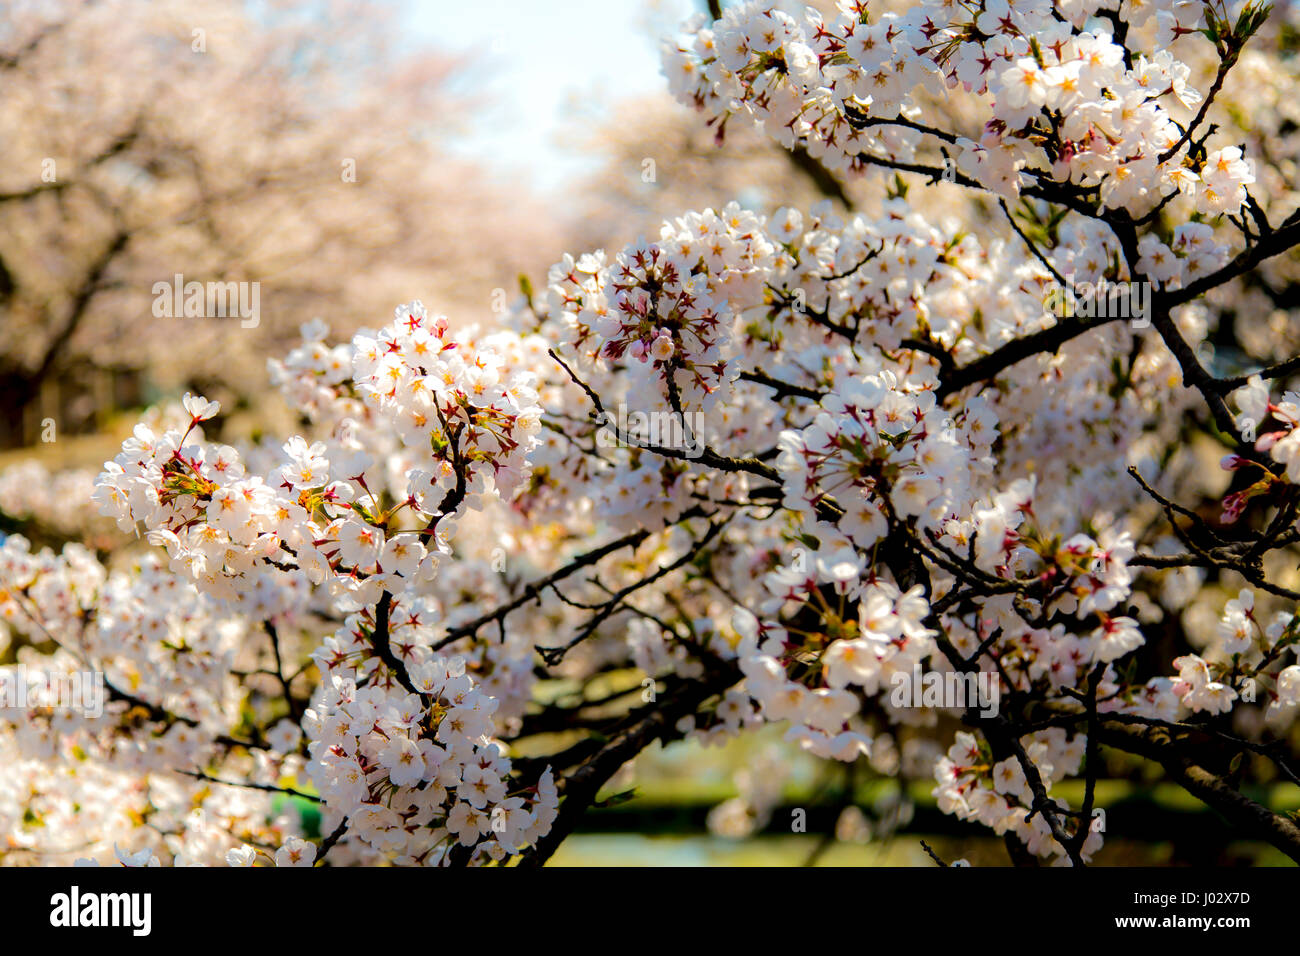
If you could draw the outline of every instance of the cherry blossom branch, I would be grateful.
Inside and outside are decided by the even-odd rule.
[[[1179,138],[1173,145],[1159,155],[1158,162],[1164,163],[1170,160],[1193,136],[1204,119],[1221,88],[1227,75],[1238,59],[1238,50],[1232,50],[1220,60],[1214,79],[1195,116]]]
[[[301,705],[291,692],[291,680],[285,674],[282,659],[278,631],[274,623],[269,620],[264,620],[263,627],[269,638],[273,652],[275,667],[274,673],[280,683],[289,712],[289,716],[296,722],[301,718]]]
[[[747,381],[762,385],[772,389],[779,399],[790,397],[798,397],[807,399],[813,402],[818,402],[824,397],[825,393],[813,389],[779,380],[760,371],[743,371],[738,377],[740,380]]]
[[[1060,807],[1049,798],[1037,767],[1028,755],[1019,739],[1020,734],[1003,712],[988,718],[980,714],[978,705],[972,702],[966,708],[966,720],[978,727],[987,739],[996,757],[1015,756],[1034,797],[1029,818],[1041,812],[1058,844],[1065,850],[1074,866],[1084,866],[1080,852],[1067,835],[1059,818]],[[933,592],[930,576],[904,526],[894,522],[879,554],[903,589],[922,584],[928,598]],[[934,632],[937,645],[952,666],[964,674],[977,674],[979,669],[973,659],[968,659],[959,654],[948,639],[939,616],[932,611],[924,624]]]
[[[511,613],[533,600],[539,600],[542,592],[585,567],[593,565],[606,556],[626,547],[636,548],[653,533],[647,529],[642,529],[623,536],[600,547],[578,555],[562,567],[547,575],[523,586],[521,593],[514,599],[484,614],[465,624],[450,629],[447,635],[432,645],[432,650],[438,650],[457,640],[475,635],[484,625],[503,621]],[[695,509],[682,515],[682,519],[703,515],[702,510]]]
[[[374,626],[371,632],[371,644],[379,658],[407,691],[420,697],[424,697],[412,681],[405,665],[392,651],[390,640],[390,615],[393,599],[392,594],[385,590],[376,606],[374,617]]]
[[[1300,863],[1300,827],[1295,822],[1256,803],[1235,790],[1221,779],[1170,746],[1168,733],[1159,728],[1144,730],[1113,720],[1105,720],[1097,727],[1101,742],[1118,749],[1145,757],[1161,765],[1179,785],[1230,820],[1245,833],[1263,840]]]
[[[999,206],[1011,227],[1038,261],[1048,270],[1060,287],[1064,288],[1069,285],[1066,280],[1027,234],[1023,230],[1015,220],[1007,206],[1004,198],[998,198]]]
[[[573,382],[583,390],[591,402],[600,420],[612,429],[617,439],[628,446],[642,448],[664,457],[693,462],[729,472],[747,472],[775,482],[780,481],[779,472],[754,457],[734,458],[721,455],[707,446],[697,449],[674,448],[640,440],[618,428],[606,411],[598,395],[551,349],[547,352],[563,368]]]
[[[692,562],[710,541],[719,534],[730,520],[729,516],[717,521],[710,521],[705,533],[688,548],[682,556],[652,573],[620,589],[612,595],[576,634],[572,639],[565,644],[553,647],[536,646],[536,649],[550,667],[560,663],[568,651],[590,637],[604,621],[614,614],[622,606],[623,599]]]
[[[597,797],[601,788],[625,763],[657,740],[667,742],[679,738],[683,733],[676,727],[681,718],[694,713],[704,702],[738,682],[743,677],[735,665],[719,666],[711,674],[683,688],[680,694],[665,701],[653,702],[635,712],[627,729],[622,731],[570,776],[564,779],[563,798],[558,815],[549,832],[532,848],[524,852],[519,861],[519,866],[540,867],[552,856],[560,844],[572,833],[578,822]]]
[[[1300,372],[1300,355],[1282,362],[1266,367],[1255,372],[1236,376],[1219,378],[1215,380],[1218,388],[1223,391],[1231,391],[1247,384],[1251,378],[1258,377],[1264,380],[1269,380],[1286,377]]]
[[[176,770],[179,774],[201,780],[226,786],[282,794],[320,804],[325,803],[319,796],[294,789],[271,784],[267,784],[245,781],[232,781],[219,778],[202,771]]]

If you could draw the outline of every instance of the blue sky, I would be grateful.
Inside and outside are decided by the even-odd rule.
[[[697,0],[406,0],[404,16],[412,42],[472,58],[474,64],[460,82],[468,93],[488,96],[490,105],[475,114],[467,139],[456,148],[507,175],[519,175],[542,190],[558,190],[590,161],[560,141],[567,117],[598,114],[625,97],[668,92],[659,71],[659,38],[702,6]]]

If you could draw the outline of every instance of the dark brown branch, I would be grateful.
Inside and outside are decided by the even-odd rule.
[[[1116,320],[1109,317],[1094,316],[1089,318],[1058,322],[1054,325],[1009,342],[994,351],[958,368],[941,381],[937,394],[943,398],[971,385],[986,381],[1024,360],[1041,353],[1055,353],[1065,342]]]
[[[740,380],[747,381],[766,386],[776,392],[778,399],[788,397],[801,397],[813,402],[819,402],[825,394],[814,389],[786,382],[768,375],[760,371],[745,371],[738,376]]]
[[[693,713],[710,697],[723,692],[741,679],[742,675],[734,665],[720,666],[706,678],[684,688],[680,694],[670,699],[651,703],[638,710],[631,725],[602,748],[571,775],[563,780],[563,801],[557,817],[548,833],[521,856],[519,866],[540,867],[550,858],[561,843],[570,835],[585,812],[596,799],[602,786],[629,760],[657,740],[670,741],[682,736],[676,726],[680,719]]]
[[[651,530],[643,529],[623,536],[598,548],[579,555],[564,566],[544,577],[525,585],[519,596],[505,604],[467,623],[451,629],[446,636],[431,646],[437,650],[461,638],[472,636],[486,624],[503,621],[510,613],[535,599],[539,599],[543,591],[574,573],[625,547],[635,548],[651,534]],[[681,517],[703,514],[697,509]]]
[[[614,593],[577,633],[569,642],[555,647],[536,647],[548,665],[554,666],[562,660],[568,651],[591,636],[603,622],[620,609],[623,599],[692,562],[703,548],[726,526],[727,519],[710,523],[705,533],[678,559]]]
[[[1160,728],[1143,729],[1106,719],[1099,726],[1098,733],[1102,743],[1120,750],[1142,756],[1159,764],[1186,790],[1220,813],[1244,833],[1267,842],[1295,861],[1300,862],[1300,825],[1251,800],[1171,746],[1168,733]]]
[[[325,803],[321,797],[291,788],[268,784],[224,780],[200,771],[177,770],[176,773],[204,781],[237,788],[248,789],[281,794],[318,803]]]

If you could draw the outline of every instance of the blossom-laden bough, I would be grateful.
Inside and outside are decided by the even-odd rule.
[[[213,404],[191,396],[173,421],[140,426],[96,483],[101,509],[154,546],[149,556],[108,569],[82,547],[34,553],[16,536],[0,547],[0,613],[21,641],[19,667],[105,672],[111,704],[93,720],[35,708],[0,737],[9,773],[0,792],[12,853],[64,857],[123,843],[127,861],[450,864],[546,861],[622,766],[657,740],[717,743],[772,722],[816,758],[900,774],[899,747],[923,754],[940,809],[1003,835],[1015,858],[1083,865],[1102,845],[1095,785],[1111,753],[1145,757],[1241,831],[1300,860],[1300,826],[1240,791],[1246,765],[1292,781],[1300,686],[1298,593],[1277,580],[1296,565],[1300,396],[1268,388],[1300,371],[1294,358],[1242,375],[1213,372],[1203,349],[1223,312],[1205,293],[1278,280],[1300,238],[1294,129],[1252,155],[1207,120],[1237,63],[1294,62],[1294,43],[1261,6],[1190,2],[925,2],[901,14],[846,0],[833,20],[757,1],[722,9],[665,49],[670,87],[718,128],[750,121],[838,173],[898,175],[876,214],[783,208],[768,217],[733,204],[672,219],[655,240],[565,258],[550,270],[545,297],[524,296],[499,329],[458,328],[410,303],[385,327],[333,346],[319,322],[271,373],[307,434],[234,450],[203,437]],[[1150,284],[1149,323],[1043,305],[1067,280]],[[1193,432],[1223,444],[1234,489],[1212,517],[1161,491],[1200,465]],[[901,705],[891,691],[920,673],[995,681],[1002,704]],[[971,190],[1007,221],[986,238],[909,203],[907,188]],[[1193,641],[1177,614],[1211,574],[1241,582],[1217,625]],[[697,423],[686,446],[632,432],[615,409]],[[321,839],[308,840],[284,796],[321,804]],[[926,109],[952,98],[973,135],[925,122]],[[247,705],[252,681],[270,680],[278,703],[261,714]],[[1081,801],[1052,794],[1066,778],[1082,778]],[[248,671],[235,663],[253,645],[270,664]],[[631,666],[647,681],[599,691]]]

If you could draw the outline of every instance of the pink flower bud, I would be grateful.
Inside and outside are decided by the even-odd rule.
[[[1281,439],[1290,433],[1286,431],[1273,431],[1260,436],[1255,445],[1256,450],[1263,452],[1267,452]]]

